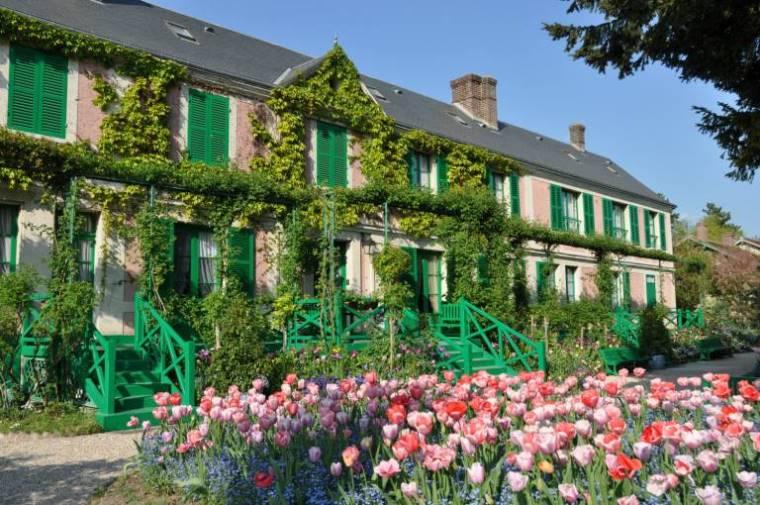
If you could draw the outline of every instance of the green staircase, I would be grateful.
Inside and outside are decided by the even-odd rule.
[[[461,374],[484,370],[494,374],[506,373],[514,375],[521,371],[546,370],[545,353],[543,343],[533,341],[464,299],[455,303],[442,304],[440,314],[430,314],[424,319],[415,311],[405,310],[399,324],[399,337],[403,339],[419,334],[427,326],[438,344],[440,359],[438,363],[439,369],[449,369]],[[384,309],[382,305],[363,311],[344,303],[334,305],[338,308],[334,324],[328,324],[330,317],[323,311],[320,299],[305,299],[297,301],[298,307],[288,324],[286,348],[298,349],[317,344],[335,345],[348,350],[359,350],[368,346],[371,328],[381,328],[384,324]]]
[[[433,334],[437,341],[441,359],[437,364],[438,368],[452,370],[460,374],[469,374],[483,370],[493,374],[505,373],[515,375],[521,371],[546,371],[545,349],[543,343],[534,341],[510,327],[503,322],[464,299],[452,304],[442,304],[440,313],[432,326]]]

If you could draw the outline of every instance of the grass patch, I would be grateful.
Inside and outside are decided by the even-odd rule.
[[[0,433],[49,433],[61,436],[77,436],[102,432],[102,428],[96,422],[94,413],[82,409],[72,404],[64,403],[54,403],[40,409],[17,409],[0,411]]]
[[[142,477],[138,471],[131,471],[123,475],[110,485],[96,492],[90,501],[88,505],[176,505],[183,502],[180,496],[172,493],[166,493],[155,489]]]

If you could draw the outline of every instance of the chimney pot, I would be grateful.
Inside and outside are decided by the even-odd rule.
[[[458,106],[473,118],[482,122],[491,128],[498,129],[496,86],[498,81],[490,76],[482,76],[471,73],[450,81],[452,96],[452,104]]]
[[[570,125],[569,129],[570,137],[570,144],[576,149],[580,151],[585,152],[586,150],[585,133],[586,128],[583,124],[575,123]]]
[[[707,227],[704,222],[700,220],[696,226],[695,234],[697,240],[704,242],[708,241],[708,232]]]

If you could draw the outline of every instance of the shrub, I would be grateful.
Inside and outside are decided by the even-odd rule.
[[[660,354],[671,360],[674,358],[673,345],[670,333],[665,325],[664,320],[667,309],[662,306],[652,306],[644,309],[640,316],[640,348],[651,355]]]

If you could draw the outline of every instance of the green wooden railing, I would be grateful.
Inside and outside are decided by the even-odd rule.
[[[639,348],[640,319],[639,315],[621,307],[617,307],[614,312],[614,320],[612,330],[623,342],[627,346],[635,348]]]
[[[13,357],[13,374],[18,380],[20,385],[24,388],[26,381],[25,376],[30,373],[29,366],[35,359],[45,359],[47,354],[47,348],[50,343],[49,337],[41,337],[36,334],[41,317],[45,306],[51,299],[50,295],[46,293],[36,293],[30,296],[28,303],[25,309],[20,336]],[[22,365],[25,360],[27,364],[26,368]]]
[[[134,299],[135,313],[135,349],[145,357],[154,361],[160,377],[161,382],[171,386],[173,390],[180,393],[185,404],[192,405],[195,401],[195,383],[196,343],[191,339],[183,338],[163,317],[153,306],[137,294]]]
[[[669,312],[666,317],[666,322],[670,327],[679,329],[698,328],[704,328],[705,324],[704,311],[700,308],[695,309],[674,309]]]
[[[452,304],[442,304],[434,330],[436,338],[447,344],[447,347],[458,350],[454,355],[441,361],[438,365],[444,367],[456,364],[461,367],[464,373],[472,373],[475,369],[474,352],[483,351],[494,367],[504,367],[511,373],[521,370],[527,371],[546,370],[546,356],[543,342],[536,342],[510,327],[490,314],[463,298]]]
[[[366,310],[359,309],[344,301],[340,297],[336,297],[334,320],[330,321],[328,313],[322,310],[322,301],[317,298],[300,299],[296,302],[297,308],[288,322],[287,329],[287,342],[286,347],[290,349],[299,349],[305,346],[321,343],[331,346],[354,348],[360,348],[366,344],[370,337],[369,333],[373,329],[379,328],[383,320],[385,311],[384,307],[380,305]]]
[[[115,342],[102,335],[93,324],[90,329],[89,347],[92,358],[92,364],[88,370],[88,376],[85,382],[85,391],[92,402],[97,406],[98,410],[105,414],[111,414],[115,412],[116,364],[116,347]]]

